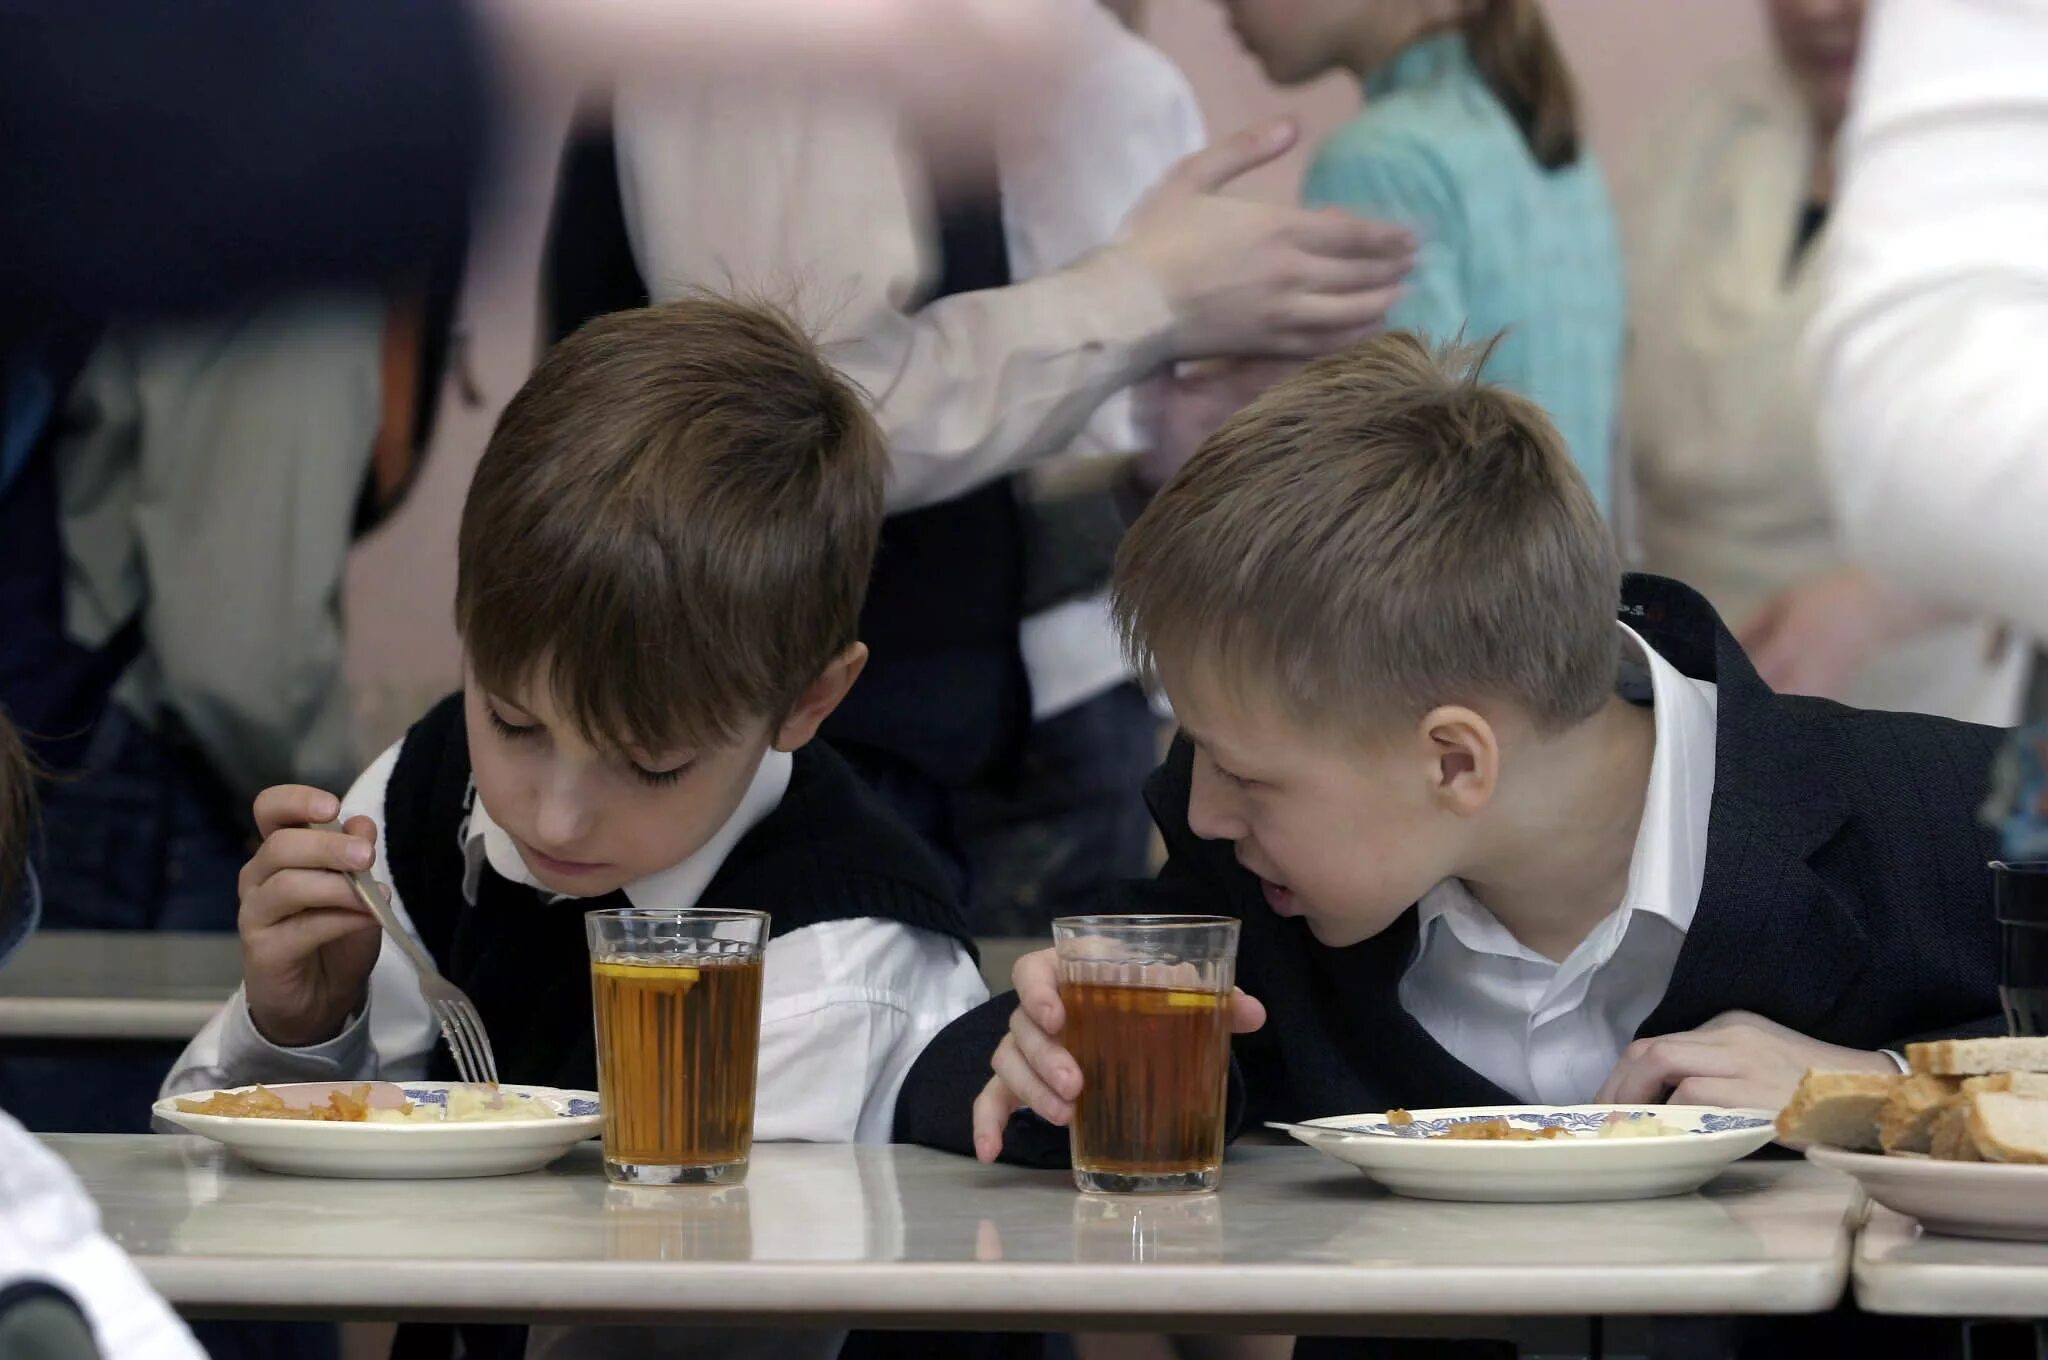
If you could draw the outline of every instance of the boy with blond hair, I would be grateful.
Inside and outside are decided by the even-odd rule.
[[[1126,643],[1173,702],[1182,732],[1147,793],[1170,856],[1157,881],[1134,888],[1121,909],[1225,914],[1243,919],[1235,1014],[1239,1123],[1415,1106],[1651,1101],[1776,1108],[1807,1067],[1891,1069],[1904,1042],[1930,1035],[2001,1032],[1989,874],[1993,837],[1975,819],[1998,733],[1940,719],[1859,711],[1770,693],[1704,600],[1676,582],[1620,573],[1611,539],[1553,427],[1530,402],[1479,380],[1480,356],[1392,334],[1306,368],[1224,426],[1147,508],[1121,547],[1114,593]],[[1016,991],[962,1017],[924,1053],[898,1105],[898,1135],[978,1154],[1059,1163],[1082,1074],[1059,1041],[1064,1019],[1049,950],[1019,961]]]

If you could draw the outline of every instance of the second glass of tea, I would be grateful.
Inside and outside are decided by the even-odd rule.
[[[606,1174],[613,1182],[637,1185],[734,1184],[744,1179],[751,1146],[761,1014],[763,955],[771,919],[763,912],[625,908],[587,913]]]
[[[1222,916],[1071,916],[1053,921],[1065,1026],[1060,1038],[1079,1066],[1083,1083],[1070,1128],[1075,1183],[1083,1191],[1112,1195],[1212,1191],[1221,1177],[1230,1046],[1228,1000],[1233,984],[1239,922]]]

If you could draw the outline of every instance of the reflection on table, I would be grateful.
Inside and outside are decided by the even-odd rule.
[[[1219,1195],[1148,1201],[1076,1195],[1066,1174],[996,1167],[911,1147],[760,1145],[744,1187],[619,1191],[605,1185],[593,1144],[540,1173],[509,1179],[425,1182],[323,1181],[257,1173],[194,1137],[51,1137],[100,1202],[107,1227],[171,1299],[191,1312],[315,1316],[417,1316],[852,1325],[1328,1332],[1381,1317],[1812,1312],[1833,1307],[1846,1283],[1854,1189],[1847,1179],[1798,1163],[1741,1164],[1699,1196],[1624,1204],[1548,1206],[1455,1205],[1396,1200],[1304,1148],[1256,1147],[1233,1150]]]

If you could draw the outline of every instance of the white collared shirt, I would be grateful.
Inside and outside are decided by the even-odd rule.
[[[1620,689],[1639,687],[1645,664],[1655,719],[1655,746],[1644,806],[1622,903],[1560,963],[1522,946],[1458,879],[1437,884],[1419,903],[1418,951],[1398,985],[1402,1006],[1454,1057],[1520,1099],[1531,1103],[1562,1104],[1590,1101],[1665,992],[1696,910],[1704,876],[1715,767],[1717,687],[1679,673],[1624,624],[1628,641]]]
[[[890,1138],[896,1094],[911,1064],[938,1029],[988,996],[977,967],[956,941],[891,920],[858,918],[820,923],[773,938],[765,950],[761,1046],[754,1135],[761,1140],[886,1142]],[[439,1041],[439,1029],[419,992],[417,975],[401,950],[387,942],[373,969],[366,1008],[332,1041],[304,1049],[279,1049],[255,1030],[241,991],[190,1043],[164,1084],[166,1094],[257,1082],[422,1077]],[[625,897],[637,906],[686,907],[695,903],[740,838],[780,803],[790,779],[792,756],[770,751],[731,818],[698,851],[678,864],[625,885]],[[483,863],[511,880],[538,887],[512,842],[478,798],[464,834],[468,868],[464,891],[471,899]],[[385,793],[400,747],[396,743],[367,768],[343,800],[342,822],[361,814],[383,825]],[[391,905],[410,929],[410,920],[381,853],[372,875],[392,891]]]

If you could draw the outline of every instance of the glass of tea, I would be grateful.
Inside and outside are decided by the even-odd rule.
[[[1075,1184],[1084,1191],[1110,1195],[1208,1191],[1218,1184],[1223,1153],[1230,1040],[1227,1002],[1233,983],[1239,922],[1222,916],[1070,916],[1053,922],[1065,1027],[1060,1038],[1079,1066],[1083,1082],[1070,1130]]]
[[[587,913],[606,1174],[611,1181],[631,1185],[734,1184],[744,1179],[751,1146],[762,999],[763,955],[771,918],[762,912],[625,908]]]

